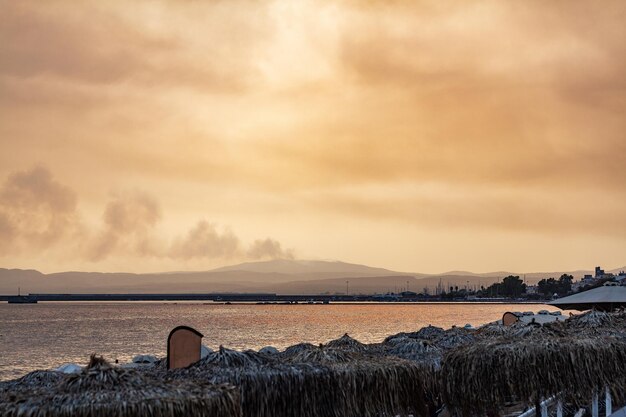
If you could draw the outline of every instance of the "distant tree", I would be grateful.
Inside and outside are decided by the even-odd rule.
[[[546,296],[551,296],[555,294],[562,296],[567,295],[572,290],[573,275],[564,274],[557,280],[551,277],[546,279],[539,280],[538,285],[538,292]]]
[[[517,298],[526,292],[526,284],[521,280],[519,276],[511,276],[513,275],[505,277],[500,283],[495,283],[488,287],[487,291],[491,296],[496,295],[507,297]]]
[[[557,292],[558,284],[557,280],[554,278],[550,277],[550,278],[540,280],[538,283],[538,292],[544,295],[545,296],[550,296],[555,293]]]
[[[560,289],[559,287],[559,295],[565,295],[571,292],[572,290],[572,285],[574,278],[572,275],[564,274],[559,278]]]

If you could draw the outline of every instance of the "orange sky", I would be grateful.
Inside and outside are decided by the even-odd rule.
[[[601,5],[580,1],[389,1],[56,1],[0,1],[0,266],[57,270],[144,271],[204,269],[247,260],[286,257],[342,260],[406,271],[437,272],[456,269],[532,271],[590,268],[598,264],[611,268],[626,265],[626,2],[608,0]]]

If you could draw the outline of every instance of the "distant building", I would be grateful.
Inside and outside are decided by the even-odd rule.
[[[592,285],[596,283],[599,278],[595,278],[597,277],[587,274],[581,279],[581,281],[573,283],[572,288],[573,291],[578,291],[584,287]],[[600,267],[596,267],[596,274],[599,268]],[[600,271],[604,272],[604,271],[600,269]]]
[[[585,287],[595,285],[601,280],[612,279],[616,277],[611,273],[607,273],[600,266],[596,266],[595,270],[593,275],[589,274],[585,274],[581,280],[572,284],[572,289],[575,293]],[[626,277],[626,272],[623,276]]]

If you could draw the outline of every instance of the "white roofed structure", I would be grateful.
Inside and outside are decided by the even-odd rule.
[[[607,311],[622,307],[626,307],[626,287],[622,286],[603,286],[555,300],[548,304],[565,310],[566,309],[578,310],[580,311],[592,309]]]

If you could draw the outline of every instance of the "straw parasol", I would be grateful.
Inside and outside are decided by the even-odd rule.
[[[529,334],[524,337],[506,337],[484,340],[452,350],[444,356],[441,373],[442,389],[447,406],[468,415],[491,408],[502,406],[511,399],[534,404],[537,400],[557,395],[570,399],[589,399],[593,392],[607,387],[616,399],[623,397],[626,387],[626,341],[611,337],[578,337],[573,333],[563,337],[539,330],[535,335]]]
[[[276,355],[280,353],[280,352],[276,347],[270,346],[266,346],[262,348],[259,351],[260,354],[269,355]]]
[[[392,339],[399,338],[406,338],[428,340],[434,340],[442,336],[446,332],[442,328],[430,325],[428,325],[415,332],[403,332],[392,335],[387,337],[384,342],[388,342]]]
[[[38,370],[29,373],[17,379],[8,381],[0,381],[0,394],[3,392],[12,391],[35,388],[48,388],[56,385],[67,376],[63,372],[44,370]]]
[[[433,341],[433,344],[439,348],[445,350],[447,350],[461,346],[472,343],[476,340],[475,331],[474,329],[454,327],[448,330],[447,330]]]
[[[368,350],[368,346],[351,337],[346,333],[341,337],[331,341],[326,344],[327,347],[336,348],[356,352],[365,352]]]
[[[304,343],[300,343],[287,347],[283,353],[282,351],[282,356],[287,358],[292,356],[304,350],[316,349],[316,346],[310,343]]]
[[[274,358],[267,355],[251,356],[252,352],[239,352],[222,348],[214,356],[206,358],[187,368],[167,372],[154,367],[150,372],[161,372],[160,377],[169,380],[203,380],[213,384],[228,383],[239,387],[241,394],[241,405],[245,417],[290,417],[296,415],[303,417],[376,417],[383,415],[425,415],[424,404],[424,383],[420,367],[415,363],[396,358],[382,357],[325,346],[300,345]]]
[[[218,351],[212,352],[207,355],[196,364],[202,366],[212,365],[220,367],[237,367],[261,365],[271,360],[268,356],[249,350],[242,352],[237,351],[225,348],[220,345]]]
[[[321,345],[319,347],[303,350],[288,358],[288,361],[295,363],[307,363],[330,364],[346,363],[357,359],[358,357],[356,352],[348,350]]]
[[[97,417],[112,416],[142,416],[149,415],[162,417],[207,416],[241,417],[238,391],[230,385],[211,385],[206,382],[186,381],[165,382],[151,379],[135,370],[113,367],[100,358],[92,357],[89,366],[81,373],[66,376],[56,382],[46,386],[28,386],[24,384],[18,389],[0,393],[0,416],[13,417],[22,416]]]

